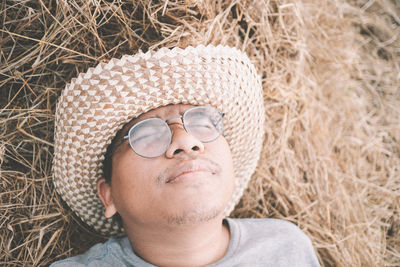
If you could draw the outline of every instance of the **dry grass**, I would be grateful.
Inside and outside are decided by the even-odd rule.
[[[0,265],[47,265],[56,260],[82,252],[102,238],[92,233],[76,220],[55,192],[51,179],[51,169],[55,101],[65,84],[79,73],[98,63],[123,54],[166,46],[185,46],[191,44],[228,44],[246,51],[262,74],[267,108],[266,137],[261,161],[248,190],[233,215],[240,217],[269,217],[284,218],[298,224],[311,238],[324,266],[400,266],[400,260],[400,34],[400,4],[399,0],[341,1],[315,0],[289,1],[210,1],[119,1],[103,0],[13,1],[0,2],[0,166]]]

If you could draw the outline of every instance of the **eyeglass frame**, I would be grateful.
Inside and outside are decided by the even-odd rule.
[[[170,132],[170,138],[169,143],[166,150],[164,152],[159,155],[151,157],[144,156],[137,153],[130,143],[129,141],[129,144],[134,152],[141,157],[146,158],[155,158],[160,156],[165,153],[168,149],[172,142],[172,138],[173,134],[171,128],[168,126],[173,125],[178,123],[174,123],[170,124],[167,122],[169,121],[176,118],[180,118],[181,121],[184,129],[187,134],[191,134],[186,130],[185,123],[183,118],[186,112],[199,107],[209,107],[213,109],[218,112],[222,119],[224,118],[225,114],[226,113],[222,112],[211,106],[207,105],[203,106],[204,105],[201,106],[195,106],[188,109],[181,115],[179,114],[174,115],[170,117],[165,120],[162,119],[157,117],[153,117],[142,120],[135,124],[131,127],[130,128],[127,135],[123,137],[123,140],[129,140],[129,134],[132,129],[138,125],[149,120],[154,119],[158,119],[164,121],[167,125]],[[215,138],[209,141],[203,142],[205,141],[198,140],[204,143],[209,143],[214,141],[223,133],[224,129],[224,124],[222,124],[222,130]]]

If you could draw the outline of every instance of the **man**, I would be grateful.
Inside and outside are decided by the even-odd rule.
[[[97,244],[84,254],[54,263],[53,266],[313,266],[319,265],[310,241],[297,227],[285,221],[270,219],[225,219],[241,196],[256,166],[262,145],[264,113],[261,81],[246,55],[235,49],[222,46],[194,47],[167,49],[114,59],[82,74],[66,87],[58,103],[56,115],[54,170],[54,181],[58,192],[83,221],[100,233],[110,236],[122,234],[127,235],[111,239],[103,244]]]

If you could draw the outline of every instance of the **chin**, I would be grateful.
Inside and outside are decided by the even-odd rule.
[[[222,220],[224,208],[227,204],[220,204],[218,205],[214,202],[205,202],[208,204],[200,203],[192,203],[192,205],[187,205],[190,203],[185,203],[185,206],[174,210],[176,211],[164,215],[168,224],[173,225],[190,225],[207,222],[221,218]],[[206,205],[211,203],[214,205]]]

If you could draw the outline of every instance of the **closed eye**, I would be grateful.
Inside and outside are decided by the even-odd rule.
[[[162,136],[162,134],[160,133],[152,133],[154,134],[141,135],[143,136],[136,137],[130,142],[133,144],[139,142],[140,142],[147,139],[148,140],[153,140],[158,138]]]

